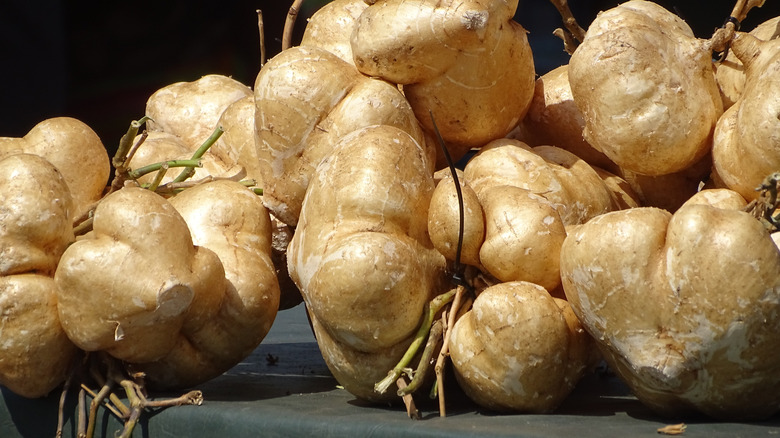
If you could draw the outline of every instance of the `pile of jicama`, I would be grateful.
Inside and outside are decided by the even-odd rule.
[[[300,45],[287,48],[263,65],[252,88],[219,74],[163,87],[148,99],[145,117],[132,123],[112,160],[91,128],[69,117],[44,120],[22,138],[0,138],[0,383],[23,397],[41,397],[86,375],[100,401],[119,384],[140,407],[201,402],[197,390],[165,403],[146,399],[145,389],[190,389],[221,374],[249,355],[268,333],[277,312],[304,302],[324,361],[344,389],[366,401],[403,401],[412,416],[416,394],[434,390],[445,415],[447,385],[457,384],[477,404],[496,411],[553,413],[584,375],[603,362],[625,382],[642,402],[661,414],[702,413],[718,419],[761,419],[780,412],[780,243],[778,201],[780,161],[780,16],[744,33],[737,26],[759,1],[739,1],[727,23],[708,40],[696,38],[683,20],[651,1],[632,0],[599,14],[586,31],[578,27],[564,1],[556,1],[567,28],[558,30],[572,56],[569,63],[537,78],[525,30],[513,19],[518,1],[333,0],[311,17]],[[137,415],[118,407],[131,432]],[[458,382],[444,382],[448,365]]]

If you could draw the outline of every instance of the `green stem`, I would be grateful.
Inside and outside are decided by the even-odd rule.
[[[149,186],[149,190],[154,191],[156,191],[162,181],[169,168],[170,167],[165,164],[163,164],[163,165],[160,169],[156,174],[154,179],[150,185]]]
[[[102,404],[113,389],[113,381],[108,381],[101,389],[98,393],[92,395],[92,400],[90,404],[90,410],[86,433],[87,438],[93,438],[96,423],[98,407]],[[116,410],[112,410],[113,413],[118,416],[119,414]]]
[[[441,320],[436,320],[432,325],[428,339],[417,369],[411,382],[404,389],[399,389],[398,394],[400,396],[404,396],[413,393],[421,386],[430,367],[434,352],[443,334],[443,325]]]
[[[146,121],[151,120],[148,116],[145,116],[136,121],[132,121],[127,131],[120,140],[118,148],[112,160],[112,165],[116,168],[120,168],[124,166],[127,155],[133,145],[133,139],[137,136],[138,130]]]
[[[200,159],[208,150],[221,136],[224,132],[221,126],[218,126],[207,140],[199,147],[191,158],[192,160]],[[194,168],[189,168],[181,172],[173,181],[175,183],[184,181],[189,178],[194,174]]]
[[[133,179],[137,179],[149,173],[160,171],[165,165],[169,168],[174,167],[183,167],[191,169],[202,166],[200,160],[194,159],[188,160],[174,160],[147,165],[129,172],[129,176]]]
[[[405,371],[411,361],[416,355],[420,347],[426,340],[431,329],[435,315],[440,311],[442,307],[452,301],[455,295],[455,288],[447,293],[436,296],[431,302],[427,304],[424,311],[423,320],[414,339],[404,355],[395,367],[389,371],[387,376],[381,381],[376,384],[374,390],[382,395]]]
[[[121,438],[131,438],[135,426],[140,418],[141,412],[144,406],[144,398],[138,393],[135,384],[129,380],[121,380],[120,385],[124,388],[130,407],[130,414],[125,423],[124,429],[119,436]]]

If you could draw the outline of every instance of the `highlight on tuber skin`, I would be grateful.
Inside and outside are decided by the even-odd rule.
[[[593,219],[568,235],[561,250],[561,274],[566,297],[585,328],[594,338],[609,365],[645,405],[660,414],[676,416],[698,412],[720,420],[755,420],[771,416],[778,411],[778,383],[776,377],[780,364],[775,349],[780,318],[776,309],[780,299],[780,252],[767,231],[754,217],[731,206],[720,208],[696,201],[681,207],[674,213],[647,207],[608,213]]]
[[[589,165],[571,153],[559,148],[547,146],[532,148],[518,140],[508,139],[498,139],[484,146],[465,166],[464,177],[480,198],[482,192],[490,187],[506,185],[522,188],[543,197],[554,206],[565,225],[583,223],[591,218],[616,208],[612,194],[598,173]]]
[[[622,168],[645,175],[662,175],[680,171],[699,161],[711,149],[714,126],[723,111],[723,107],[713,69],[709,41],[697,39],[684,21],[657,4],[642,0],[631,0],[598,15],[588,28],[585,38],[572,55],[569,64],[569,79],[574,100],[582,112],[585,122],[584,138]]]
[[[317,166],[330,154],[339,138],[364,127],[375,125],[391,125],[403,130],[426,149],[428,172],[432,172],[436,151],[426,145],[422,131],[406,99],[397,87],[379,79],[363,76],[351,65],[323,48],[298,46],[284,51],[270,60],[258,74],[254,87],[256,111],[255,124],[257,155],[264,184],[264,203],[274,215],[287,225],[297,225],[304,196]]]
[[[151,119],[147,122],[147,126],[150,131],[162,131],[179,137],[192,153],[208,138],[218,125],[218,120],[227,107],[234,102],[252,94],[252,90],[247,86],[234,79],[222,75],[210,74],[189,82],[178,82],[167,85],[157,90],[148,98],[146,106],[146,115]]]
[[[134,370],[144,370],[149,386],[160,389],[185,388],[205,382],[225,372],[250,355],[265,337],[272,325],[279,307],[280,292],[275,269],[271,259],[271,220],[260,198],[240,183],[226,180],[220,180],[201,184],[186,190],[170,199],[171,204],[187,223],[195,246],[211,250],[218,256],[224,269],[227,282],[220,304],[215,311],[204,307],[199,310],[190,308],[184,326],[175,346],[164,358],[152,363],[134,365]]]
[[[92,232],[70,246],[63,255],[55,273],[60,320],[69,338],[81,349],[90,352],[104,352],[129,364],[133,372],[144,371],[149,388],[160,389],[185,388],[219,376],[252,352],[267,334],[279,308],[279,287],[270,254],[271,240],[270,217],[257,195],[240,183],[222,180],[197,185],[168,200],[146,189],[129,186],[109,195],[96,207]]]
[[[35,125],[25,136],[20,138],[0,137],[0,158],[13,154],[24,153],[39,155],[54,165],[64,177],[72,196],[74,204],[73,220],[84,213],[96,202],[100,199],[107,184],[111,169],[107,152],[100,138],[89,126],[77,119],[69,117],[54,117],[42,121]]]
[[[527,282],[505,282],[487,288],[480,292],[471,309],[456,322],[450,341],[450,352],[457,380],[467,396],[480,405],[495,411],[537,413],[552,412],[568,396],[582,376],[596,364],[598,356],[593,350],[593,342],[570,311],[568,302],[552,297],[543,287]]]
[[[615,173],[617,166],[605,155],[591,146],[583,137],[583,131],[585,124],[582,114],[574,101],[569,83],[568,64],[564,64],[544,74],[536,80],[534,94],[528,112],[516,129],[507,136],[522,141],[532,147],[546,145],[562,148],[578,156],[589,164]]]
[[[72,228],[73,201],[67,184],[61,173],[50,163],[40,156],[31,154],[16,154],[0,159],[0,191],[3,201],[0,211],[0,330],[2,337],[0,344],[0,384],[23,397],[35,398],[47,395],[63,382],[78,351],[62,329],[57,311],[57,288],[52,278],[61,254],[74,240]]]
[[[361,129],[346,135],[335,146],[332,154],[318,166],[306,194],[299,223],[288,251],[289,273],[301,291],[315,328],[315,335],[325,343],[321,348],[325,362],[346,390],[360,398],[373,401],[398,399],[392,392],[381,394],[374,392],[377,374],[357,372],[368,363],[391,364],[376,371],[383,376],[403,355],[421,322],[426,305],[438,291],[445,260],[433,248],[427,235],[427,210],[434,187],[424,149],[409,134],[398,128],[380,125]]]
[[[757,199],[759,193],[756,189],[766,176],[780,169],[780,81],[777,72],[780,67],[780,38],[762,41],[747,33],[737,33],[731,45],[731,51],[741,60],[745,67],[745,82],[744,89],[739,99],[726,111],[717,124],[712,152],[714,173],[713,178],[719,186],[724,186],[736,191],[749,200]]]
[[[207,249],[194,246],[186,222],[167,200],[148,190],[132,186],[110,194],[99,203],[94,214],[93,231],[70,246],[63,254],[54,276],[57,286],[58,309],[63,328],[73,342],[84,351],[104,351],[121,360],[140,363],[160,360],[168,354],[177,342],[177,334],[196,322],[190,320],[191,313],[205,320],[217,312],[227,286],[223,266],[215,253]]]
[[[739,59],[732,50],[729,50],[725,59],[720,62],[715,64],[717,69],[716,73],[716,77],[723,100],[724,108],[727,109],[737,101],[741,95],[745,86],[745,66]],[[752,36],[765,41],[780,37],[780,15],[761,23],[749,32]]]
[[[480,0],[465,2],[422,0],[379,0],[370,5],[358,18],[352,36],[352,50],[357,68],[366,75],[375,76],[403,86],[404,94],[428,134],[435,132],[428,113],[436,114],[436,122],[454,160],[458,160],[472,147],[479,147],[510,132],[526,114],[534,90],[534,65],[525,30],[513,18],[518,2],[514,0],[503,2]]]
[[[364,0],[334,0],[327,3],[317,10],[309,19],[304,30],[300,45],[318,47],[334,54],[344,61],[354,65],[354,58],[351,45],[351,37],[356,22],[361,14],[368,6]]]

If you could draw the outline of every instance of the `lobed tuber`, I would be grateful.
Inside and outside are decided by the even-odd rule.
[[[590,145],[602,152],[620,167],[637,173],[656,176],[680,171],[700,160],[711,148],[714,127],[723,110],[711,60],[711,50],[708,41],[695,38],[689,26],[681,19],[657,4],[649,1],[631,0],[599,14],[589,27],[584,39],[572,55],[569,65],[569,79],[573,97],[585,120],[584,136]]]
[[[67,183],[61,173],[50,163],[40,156],[31,154],[16,154],[0,159],[0,193],[4,202],[0,206],[0,331],[2,338],[0,345],[0,383],[15,393],[28,398],[35,398],[47,395],[65,380],[78,351],[62,329],[57,310],[57,288],[52,277],[62,252],[75,240],[72,229],[73,203]]]
[[[421,322],[426,305],[438,291],[445,260],[432,248],[427,232],[427,210],[434,187],[424,150],[407,132],[391,126],[381,125],[360,129],[344,136],[334,147],[332,154],[318,166],[306,193],[298,226],[288,249],[289,274],[301,290],[318,339],[322,339],[321,350],[330,369],[349,392],[363,399],[384,400],[395,398],[394,394],[380,394],[373,392],[377,374],[352,372],[366,369],[365,363],[396,363],[404,353]],[[390,367],[376,370],[384,375]]]
[[[772,416],[779,408],[777,375],[780,365],[776,352],[780,322],[780,252],[761,223],[743,211],[702,205],[702,199],[681,207],[673,214],[656,208],[638,208],[608,213],[593,219],[568,235],[561,249],[561,274],[566,296],[584,327],[595,339],[608,364],[623,379],[642,402],[658,413],[677,417],[695,411],[722,420],[755,420]]]
[[[403,86],[403,92],[424,128],[431,135],[434,131],[429,112],[433,113],[442,136],[447,143],[455,161],[473,147],[479,147],[492,140],[503,137],[514,128],[527,112],[534,89],[534,65],[525,29],[512,19],[517,7],[517,0],[499,2],[480,0],[465,2],[422,0],[379,0],[370,5],[358,18],[352,36],[352,50],[356,66],[364,74],[378,77]]]

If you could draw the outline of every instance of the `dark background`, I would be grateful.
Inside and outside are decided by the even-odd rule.
[[[269,58],[280,51],[284,19],[292,1],[266,0],[174,0],[159,2],[60,1],[54,0],[2,0],[0,7],[0,136],[22,136],[39,121],[53,116],[69,116],[79,118],[95,130],[109,150],[113,149],[130,122],[143,116],[146,99],[157,89],[174,82],[194,80],[210,72],[227,75],[251,86],[260,67],[260,48],[256,9],[263,10],[267,54]],[[561,24],[558,14],[548,0],[521,0],[515,19],[528,30],[537,70],[541,74],[568,61],[561,42],[550,33]],[[657,2],[686,19],[699,37],[707,38],[728,16],[736,0],[679,0]],[[617,5],[617,1],[571,0],[571,6],[581,25],[586,28],[598,11]],[[742,28],[750,29],[762,21],[780,14],[780,1],[768,0],[764,6],[751,12]],[[299,41],[306,18],[327,0],[305,0],[299,19],[294,43]]]

